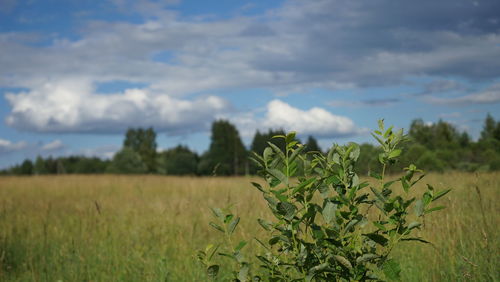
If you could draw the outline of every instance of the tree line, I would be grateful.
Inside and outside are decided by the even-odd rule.
[[[283,139],[271,137],[286,134],[282,129],[270,129],[265,132],[257,131],[248,150],[244,145],[236,127],[227,120],[217,120],[212,123],[210,145],[207,151],[200,155],[185,146],[181,145],[162,151],[157,151],[156,134],[153,128],[130,128],[126,132],[122,148],[109,161],[94,157],[76,156],[43,158],[39,156],[34,160],[26,159],[22,163],[1,171],[0,174],[9,175],[74,174],[98,174],[105,173],[128,174],[198,175],[242,175],[255,174],[257,169],[249,159],[252,151],[261,155],[270,142],[283,150],[285,145]],[[399,163],[392,167],[396,172],[409,163],[414,163],[423,170],[442,172],[448,170],[475,171],[491,171],[500,170],[500,122],[487,114],[480,137],[477,141],[473,141],[466,131],[461,132],[453,125],[440,119],[437,123],[427,124],[420,119],[413,120],[408,131],[408,138]],[[382,151],[379,146],[366,143],[361,145],[361,154],[357,164],[357,171],[361,174],[367,174],[378,165],[377,155]],[[307,151],[322,151],[314,137],[309,136],[305,143]]]

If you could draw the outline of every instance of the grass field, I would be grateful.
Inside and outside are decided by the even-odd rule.
[[[0,281],[205,281],[203,270],[195,259],[195,252],[210,242],[218,242],[217,233],[207,225],[212,218],[209,207],[222,207],[234,202],[234,209],[242,218],[237,236],[250,240],[261,231],[255,219],[268,216],[266,205],[259,192],[250,186],[251,178],[192,178],[149,176],[58,176],[0,177]],[[500,194],[500,173],[480,174],[451,173],[428,175],[424,180],[438,188],[454,188],[443,202],[448,208],[427,217],[421,235],[432,242],[434,246],[414,243],[404,243],[393,255],[401,260],[403,281],[500,281],[500,206],[498,202]],[[250,243],[249,251],[260,252],[257,244]]]

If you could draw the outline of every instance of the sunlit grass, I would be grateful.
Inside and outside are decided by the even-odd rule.
[[[203,281],[206,277],[194,257],[195,251],[212,242],[217,242],[217,233],[207,225],[212,218],[209,207],[221,207],[234,204],[234,210],[242,217],[237,236],[251,241],[261,230],[255,219],[268,216],[266,205],[259,192],[250,185],[251,178],[211,178],[144,176],[36,176],[32,177],[0,177],[0,281],[180,281]],[[499,281],[500,257],[499,235],[500,208],[497,202],[500,191],[500,174],[479,174],[451,173],[442,175],[432,174],[426,177],[422,183],[432,183],[437,188],[455,188],[441,203],[449,208],[426,217],[425,229],[419,234],[432,242],[433,246],[407,242],[393,254],[401,260],[403,281]],[[257,244],[251,243],[248,250],[259,252]],[[476,186],[480,189],[481,201],[477,191]]]

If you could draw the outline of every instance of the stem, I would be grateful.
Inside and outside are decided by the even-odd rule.
[[[384,181],[385,175],[386,165],[384,162],[382,169],[381,177],[380,182],[380,189],[382,190],[384,186]]]

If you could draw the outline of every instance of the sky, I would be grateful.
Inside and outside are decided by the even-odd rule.
[[[412,120],[420,118],[429,124],[444,119],[477,139],[487,113],[500,121],[500,0],[475,1],[457,0],[430,1],[372,0],[252,1],[230,0],[211,1],[179,0],[0,0],[0,169],[37,156],[83,155],[110,158],[122,145],[124,133],[129,127],[153,127],[157,133],[158,149],[166,149],[183,143],[200,154],[207,150],[210,140],[210,126],[215,119],[226,119],[236,125],[245,144],[249,145],[256,130],[266,131],[270,128],[297,132],[303,140],[309,135],[316,137],[324,149],[334,143],[371,142],[370,131],[376,127],[378,118],[400,128],[408,128]]]

